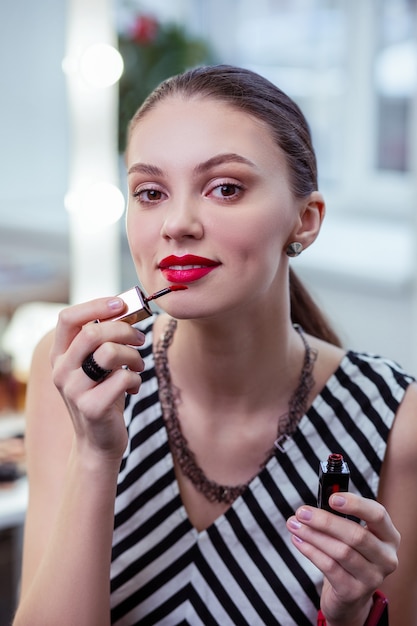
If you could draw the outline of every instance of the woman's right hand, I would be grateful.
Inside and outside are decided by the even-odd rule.
[[[51,352],[51,361],[53,369],[53,381],[62,396],[70,414],[76,435],[75,442],[83,451],[101,455],[119,462],[127,444],[127,434],[123,416],[125,393],[136,393],[140,387],[141,381],[139,374],[144,368],[143,361],[136,347],[143,344],[144,334],[124,321],[110,321],[122,312],[126,304],[119,298],[101,298],[82,304],[66,308],[61,312],[56,329],[54,342]],[[82,363],[89,354],[94,354],[94,358],[101,368],[113,371],[101,382],[93,382],[82,369]],[[96,324],[90,320],[98,320],[102,321]]]

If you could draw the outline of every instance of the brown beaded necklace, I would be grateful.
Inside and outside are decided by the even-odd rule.
[[[159,395],[171,449],[183,474],[190,479],[194,486],[211,502],[231,503],[243,493],[252,479],[246,483],[233,486],[220,484],[208,478],[197,462],[195,456],[181,430],[177,412],[177,403],[172,384],[167,355],[167,349],[171,344],[177,324],[176,320],[170,319],[167,327],[156,347],[154,356],[155,362],[155,368],[159,384]],[[314,379],[312,374],[317,352],[310,347],[300,326],[294,325],[303,340],[305,351],[305,355],[299,383],[289,403],[288,412],[279,418],[277,440],[274,445],[282,450],[281,442],[293,434],[307,407],[308,395],[314,384]],[[264,461],[260,467],[261,470],[275,453],[274,447],[267,454]]]

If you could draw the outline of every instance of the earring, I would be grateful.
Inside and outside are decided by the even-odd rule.
[[[298,242],[293,242],[288,245],[288,246],[286,250],[286,253],[288,257],[296,257],[300,255],[303,249],[302,243]]]

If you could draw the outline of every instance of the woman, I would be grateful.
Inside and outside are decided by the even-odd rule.
[[[187,286],[159,300],[166,313],[132,326],[112,319],[125,311],[121,298],[100,299],[66,309],[53,333],[36,350],[28,396],[27,454],[31,492],[25,535],[22,594],[15,625],[198,624],[315,624],[320,605],[329,626],[362,626],[376,615],[374,592],[379,588],[389,597],[391,625],[412,624],[417,611],[414,589],[417,573],[414,521],[417,517],[415,437],[417,396],[414,380],[389,360],[345,351],[288,266],[289,260],[316,240],[324,215],[324,201],[317,189],[316,165],[308,127],[298,107],[276,87],[252,72],[228,66],[195,69],[161,84],[132,119],[126,156],[129,192],[127,233],[138,275],[147,293],[182,284]],[[332,453],[342,454],[351,471],[351,491],[330,497],[331,512],[316,508],[319,464]]]

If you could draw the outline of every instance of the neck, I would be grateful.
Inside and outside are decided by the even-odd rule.
[[[304,354],[303,363],[296,388],[291,394],[283,416],[272,412],[272,422],[270,412],[272,408],[276,411],[278,407],[275,386],[272,405],[254,406],[252,425],[257,425],[252,434],[244,428],[234,428],[248,419],[245,414],[241,415],[241,406],[234,406],[239,397],[234,398],[232,419],[224,404],[216,404],[217,397],[213,396],[209,405],[202,408],[201,390],[205,386],[198,388],[198,379],[191,380],[185,379],[186,387],[181,388],[181,376],[178,385],[171,373],[167,353],[175,334],[176,322],[172,319],[155,351],[155,363],[159,384],[162,409],[172,449],[180,468],[198,490],[211,501],[231,502],[245,490],[246,483],[236,485],[220,484],[207,478],[202,468],[197,464],[195,455],[188,446],[187,430],[197,442],[201,439],[201,434],[204,433],[204,444],[211,439],[218,447],[223,445],[225,440],[230,442],[229,450],[235,446],[236,438],[242,443],[236,447],[240,452],[247,447],[247,440],[251,445],[246,451],[252,454],[255,448],[256,463],[259,467],[259,455],[254,442],[262,447],[264,465],[274,452],[271,447],[265,456],[264,449],[278,435],[291,435],[295,430],[299,421],[306,409],[309,394],[313,385],[312,372],[315,356],[309,347],[302,332],[298,329],[303,344]],[[246,397],[246,388],[243,383],[241,396]],[[205,444],[199,454],[204,459]],[[220,422],[212,419],[213,414],[220,417]],[[196,429],[196,417],[200,420],[200,427]],[[182,389],[187,390],[186,398],[182,396]],[[181,406],[181,420],[178,414],[178,406]],[[219,440],[217,426],[220,426],[221,436]],[[227,425],[223,419],[227,410]],[[185,437],[182,431],[184,424],[186,429]],[[192,417],[191,423],[187,420],[187,415]],[[211,418],[206,422],[208,414]],[[253,459],[249,464],[252,468]],[[265,408],[269,409],[265,415]]]
[[[223,407],[229,405],[239,415],[252,413],[255,407],[266,406],[272,402],[276,405],[278,397],[282,399],[283,410],[287,406],[292,389],[297,385],[305,352],[303,343],[289,321],[278,322],[265,314],[262,319],[250,320],[232,320],[230,324],[217,325],[206,320],[179,320],[172,345],[169,350],[169,363],[175,382],[179,387],[194,390],[200,404],[205,403],[212,406],[214,401]]]

